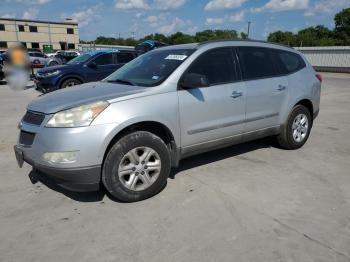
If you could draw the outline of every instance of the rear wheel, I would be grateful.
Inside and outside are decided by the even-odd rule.
[[[282,130],[281,134],[276,138],[280,146],[286,149],[297,149],[303,146],[306,142],[310,134],[311,129],[312,125],[312,119],[310,111],[306,107],[302,105],[295,106],[290,114],[288,119]]]
[[[77,79],[68,79],[66,80],[61,84],[61,88],[65,88],[70,87],[77,85],[80,85],[81,83],[82,82]]]
[[[125,136],[115,143],[108,152],[103,166],[102,181],[108,192],[117,199],[124,202],[133,202],[146,199],[160,192],[166,184],[171,168],[170,154],[166,145],[159,137],[149,132],[142,131],[138,131]]]

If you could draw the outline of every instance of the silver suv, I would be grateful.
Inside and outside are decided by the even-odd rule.
[[[269,43],[249,41],[222,41],[199,44],[193,44],[165,47],[145,54],[127,64],[102,81],[77,86],[45,95],[30,103],[20,125],[19,143],[14,147],[19,166],[25,161],[63,187],[77,191],[98,190],[102,184],[111,195],[121,201],[130,202],[142,200],[155,195],[164,187],[172,167],[177,167],[180,159],[203,152],[267,136],[275,136],[282,147],[288,149],[298,149],[307,141],[313,122],[319,111],[321,84],[322,79],[300,53],[291,48]]]

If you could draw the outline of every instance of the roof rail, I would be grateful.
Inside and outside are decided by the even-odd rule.
[[[293,47],[286,45],[278,43],[271,42],[260,40],[242,39],[225,39],[221,40],[211,40],[199,43],[198,42],[198,46],[200,46],[212,43],[225,42],[245,42],[262,43],[271,44],[280,46],[288,48],[293,49]]]

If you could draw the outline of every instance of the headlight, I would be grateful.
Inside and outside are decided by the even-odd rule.
[[[55,76],[59,74],[60,74],[60,70],[55,70],[55,71],[44,73],[38,73],[37,75],[40,77],[50,77]]]
[[[56,113],[47,123],[46,127],[80,127],[89,126],[95,118],[109,106],[109,103],[105,101],[100,101],[93,103],[84,105]]]

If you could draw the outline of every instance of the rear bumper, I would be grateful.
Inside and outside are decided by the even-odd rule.
[[[82,192],[96,191],[100,189],[101,171],[101,166],[99,165],[87,167],[73,168],[60,168],[48,166],[36,163],[32,160],[26,157],[20,147],[15,146],[15,151],[16,157],[20,167],[21,167],[21,160],[27,163],[40,172],[38,177],[45,180],[49,180],[60,186],[65,189],[73,191]],[[18,152],[21,152],[20,156],[19,156]]]

